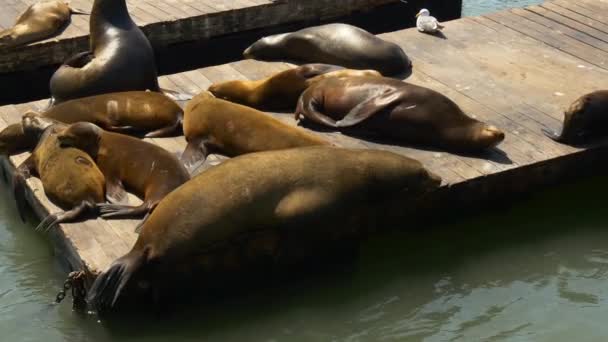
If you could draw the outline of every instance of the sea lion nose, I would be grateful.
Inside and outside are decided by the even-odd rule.
[[[442,182],[442,178],[436,174],[432,172],[427,170],[427,173],[429,177],[430,183],[432,187],[438,187],[440,186]]]
[[[493,146],[494,146],[501,142],[505,139],[505,135],[503,131],[492,125],[487,125],[484,129],[481,134],[481,138],[484,140],[491,142]]]

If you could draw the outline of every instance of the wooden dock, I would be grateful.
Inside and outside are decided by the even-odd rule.
[[[607,143],[584,148],[575,148],[555,143],[540,132],[544,128],[559,130],[563,112],[578,96],[599,89],[608,89],[608,25],[603,18],[608,18],[608,0],[554,0],[539,6],[504,11],[480,17],[466,18],[445,23],[445,39],[423,34],[411,29],[383,34],[383,38],[401,45],[414,62],[414,73],[406,81],[434,89],[453,99],[471,116],[497,126],[506,132],[506,139],[499,147],[503,153],[495,152],[481,158],[363,141],[337,133],[319,133],[344,146],[389,150],[419,159],[426,167],[443,177],[445,184],[428,205],[439,205],[445,201],[465,207],[520,192],[528,192],[562,180],[566,176],[578,176],[596,162],[608,160]],[[133,220],[109,221],[99,219],[75,224],[64,224],[51,235],[61,258],[69,263],[72,269],[86,269],[94,275],[103,270],[115,259],[128,251],[136,239]],[[291,67],[284,63],[269,63],[247,60],[160,77],[162,87],[195,93],[207,88],[211,83],[235,79],[257,79]],[[28,180],[30,188],[30,201],[39,218],[58,209],[45,198],[38,178]],[[4,126],[19,120],[21,113],[32,107],[44,105],[46,101],[0,107],[0,125]],[[185,146],[184,137],[149,140],[173,152],[181,152]],[[14,167],[27,157],[25,153],[4,161],[7,166]],[[281,120],[294,124],[293,115],[270,113]],[[208,160],[211,164],[220,162],[222,158],[216,156]]]
[[[133,19],[142,29],[156,49],[180,43],[203,40],[235,33],[297,22],[306,22],[333,19],[346,16],[354,12],[367,11],[383,5],[399,3],[399,0],[355,0],[341,1],[339,6],[332,0],[299,1],[277,0],[237,0],[227,1],[205,0],[169,0],[163,1],[141,0],[127,0],[128,8]],[[43,41],[0,53],[0,74],[29,70],[47,66],[60,64],[75,53],[88,50],[89,16],[83,15],[72,15],[72,21],[59,36]],[[11,27],[20,13],[37,0],[0,0],[0,29]],[[72,0],[69,5],[89,13],[94,0]]]

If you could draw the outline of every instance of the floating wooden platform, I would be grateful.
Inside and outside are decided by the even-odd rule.
[[[155,48],[186,42],[201,40],[256,29],[282,25],[290,23],[332,19],[345,16],[358,11],[366,11],[380,6],[399,2],[399,0],[356,0],[340,1],[339,5],[333,0],[296,1],[282,0],[234,0],[228,1],[206,0],[127,0],[128,8],[133,19],[144,31]],[[83,15],[73,15],[71,22],[59,36],[12,50],[0,52],[0,74],[34,69],[47,66],[60,64],[75,53],[88,50],[89,16]],[[0,29],[11,27],[20,13],[37,0],[0,0]],[[72,0],[70,6],[90,13],[94,0]]]
[[[428,168],[443,177],[445,184],[427,205],[440,205],[447,202],[465,207],[514,193],[533,191],[542,186],[562,180],[565,175],[575,175],[598,160],[607,160],[606,143],[581,149],[558,144],[543,135],[541,129],[559,130],[563,112],[578,96],[599,89],[608,89],[608,26],[602,18],[608,18],[608,0],[556,0],[537,6],[500,12],[486,16],[460,19],[446,23],[445,39],[423,34],[411,29],[380,35],[385,39],[400,44],[413,60],[414,72],[407,81],[437,90],[455,101],[471,116],[498,126],[506,132],[506,140],[499,146],[503,153],[493,152],[481,158],[364,141],[336,133],[319,133],[344,146],[389,150],[419,159]],[[136,239],[134,232],[135,220],[107,221],[99,219],[76,224],[64,224],[52,234],[62,258],[74,269],[86,269],[94,275],[103,270],[115,259],[128,251]],[[160,82],[163,87],[194,93],[207,88],[211,83],[235,79],[257,79],[291,67],[283,63],[269,63],[247,60],[162,77]],[[31,192],[30,201],[40,218],[58,209],[45,198],[38,178],[28,180]],[[25,110],[47,103],[46,101],[0,107],[1,126],[18,121]],[[181,152],[185,146],[184,137],[149,140],[173,152]],[[25,159],[26,153],[12,157],[6,164],[12,167]],[[291,114],[269,114],[295,125]],[[209,158],[210,164],[221,162],[222,157]]]

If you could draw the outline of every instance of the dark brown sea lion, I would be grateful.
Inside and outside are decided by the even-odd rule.
[[[25,181],[32,174],[38,175],[42,183],[46,196],[55,204],[68,211],[49,215],[38,227],[50,227],[57,223],[75,220],[85,213],[94,211],[97,203],[103,202],[105,195],[105,180],[103,175],[90,157],[83,151],[73,148],[61,148],[56,135],[64,129],[66,125],[44,118],[26,114],[22,120],[25,133],[40,140],[32,153],[16,170],[13,180],[13,188],[17,205],[21,218],[24,219],[25,197]]]
[[[372,70],[358,70],[348,69],[338,66],[326,64],[307,64],[277,73],[269,77],[259,80],[250,81],[242,80],[229,81],[211,85],[208,90],[217,97],[226,100],[262,110],[275,110],[288,109],[293,110],[301,93],[313,83],[327,77],[348,76],[380,76],[379,72]]]
[[[436,91],[390,78],[368,77],[342,77],[326,79],[314,84],[301,95],[296,112],[296,119],[305,118],[322,125],[340,129],[347,129],[351,127],[358,133],[374,133],[382,137],[419,144],[425,144],[453,151],[472,152],[494,147],[504,139],[504,133],[495,127],[469,117],[452,101]]]
[[[131,251],[117,260],[95,280],[90,291],[89,301],[100,310],[112,308],[124,290],[140,282],[147,282],[153,288],[160,290],[180,276],[177,268],[182,265],[191,266],[217,249],[227,248],[236,241],[247,240],[260,233],[275,232],[279,239],[267,249],[257,249],[239,262],[246,263],[262,253],[269,253],[274,261],[281,260],[289,250],[282,245],[285,240],[297,236],[315,236],[317,241],[336,241],[349,231],[364,231],[364,223],[346,224],[349,217],[372,207],[378,201],[398,198],[408,205],[407,199],[414,200],[422,193],[438,187],[442,180],[424,168],[418,161],[386,151],[342,149],[318,146],[248,154],[229,160],[200,174],[171,193],[162,201],[144,224],[140,235]]]
[[[583,144],[591,142],[595,139],[608,136],[608,90],[600,90],[585,95],[577,99],[564,114],[563,128],[560,134],[548,131],[544,131],[547,136],[557,141],[565,144],[576,145]]]
[[[60,1],[53,0],[51,1],[43,1],[30,5],[19,17],[13,27],[0,31],[0,48],[9,48],[27,44],[49,38],[59,33],[69,22],[71,14],[83,14],[82,12],[76,11],[70,8],[67,3]]]
[[[177,103],[161,93],[146,91],[129,91],[97,95],[70,100],[53,106],[39,114],[43,116],[57,120],[64,123],[89,122],[96,124],[106,130],[123,132],[128,131],[149,131],[144,137],[155,137],[164,136],[174,132],[180,128],[183,112]]]
[[[106,197],[113,204],[99,204],[101,217],[108,218],[145,216],[144,220],[163,197],[185,182],[190,179],[190,175],[178,159],[171,153],[156,145],[125,135],[106,131],[91,123],[81,123],[70,124],[58,137],[61,146],[78,148],[88,153],[95,161],[105,176],[106,182]],[[126,197],[125,187],[144,200],[140,206],[130,206],[121,204]]]
[[[360,28],[351,25],[336,23],[306,28],[293,32],[274,35],[262,38],[246,49],[243,54],[245,58],[251,58],[261,60],[287,60],[305,63],[324,63],[338,65],[354,69],[369,69],[376,70],[386,76],[405,73],[411,71],[411,62],[399,45],[381,39]]]
[[[291,126],[284,123],[252,108],[231,102],[216,98],[209,92],[203,91],[187,103],[184,112],[183,130],[188,144],[182,156],[182,160],[187,168],[192,168],[194,164],[206,158],[209,153],[219,153],[230,157],[248,153],[315,145],[328,145],[329,143],[319,137],[300,128]]]
[[[157,79],[157,72],[153,50],[147,38],[141,30],[133,21],[128,12],[125,0],[94,0],[90,20],[90,51],[78,54],[69,59],[55,72],[50,81],[50,89],[52,97],[56,103],[70,99],[112,92],[142,90],[160,91]]]

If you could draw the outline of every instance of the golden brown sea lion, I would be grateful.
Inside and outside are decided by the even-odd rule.
[[[184,112],[183,130],[188,144],[182,156],[182,160],[189,169],[197,162],[206,158],[209,153],[219,153],[230,157],[253,152],[272,150],[315,145],[328,145],[329,143],[319,137],[300,128],[291,126],[284,123],[252,108],[216,98],[209,92],[203,91],[187,103]]]
[[[70,58],[55,72],[50,81],[50,90],[53,100],[57,103],[75,98],[113,92],[141,90],[159,91],[154,53],[151,45],[147,38],[141,30],[133,21],[128,12],[125,0],[94,0],[90,20],[90,51],[80,53]]]
[[[129,92],[120,92],[97,95],[70,100],[50,107],[39,115],[57,120],[64,123],[89,122],[96,124],[106,130],[122,132],[127,131],[149,131],[144,137],[155,137],[164,136],[174,132],[180,128],[183,112],[177,103],[161,93],[146,91],[131,91]]]
[[[190,175],[178,159],[171,153],[156,145],[125,135],[106,131],[91,123],[81,123],[71,124],[62,132],[58,136],[61,146],[78,148],[88,153],[102,171],[106,179],[106,197],[113,204],[99,204],[101,217],[108,218],[145,216],[144,220],[163,197],[185,182],[190,179]],[[120,204],[126,197],[125,187],[144,200],[140,206],[131,206]]]
[[[146,282],[154,289],[163,290],[180,277],[178,267],[190,265],[218,249],[228,248],[237,241],[250,241],[264,232],[275,232],[280,241],[270,244],[269,249],[255,249],[248,255],[237,262],[246,263],[268,252],[274,261],[280,261],[284,253],[290,253],[289,247],[282,248],[283,241],[298,236],[314,236],[313,241],[330,241],[338,239],[346,232],[365,230],[364,222],[346,223],[349,217],[374,206],[380,200],[399,199],[407,205],[422,193],[438,187],[442,180],[424,168],[418,161],[386,151],[342,149],[318,146],[248,154],[229,160],[200,174],[165,197],[143,225],[140,235],[131,251],[117,260],[94,281],[89,294],[89,301],[99,310],[109,309],[115,304],[123,291],[140,282]]]
[[[587,143],[591,142],[595,139],[608,136],[608,90],[600,90],[584,95],[576,100],[564,114],[563,128],[560,134],[548,131],[544,131],[547,136],[559,142],[566,144],[575,145]]]
[[[338,23],[330,24],[306,28],[298,31],[274,35],[262,38],[246,49],[243,54],[245,58],[251,58],[261,60],[283,60],[296,61],[304,63],[324,63],[338,65],[353,69],[369,69],[376,70],[386,76],[405,73],[411,71],[411,62],[399,45],[381,39],[360,28],[350,25]]]
[[[358,133],[373,133],[384,137],[412,143],[429,145],[452,151],[474,152],[493,147],[500,143],[504,138],[504,133],[495,127],[469,117],[452,101],[436,91],[390,78],[380,77],[342,77],[325,79],[314,84],[301,95],[296,112],[296,119],[305,118],[322,125],[340,129],[356,129]]]
[[[57,134],[65,129],[66,125],[44,118],[26,114],[22,120],[25,134],[39,139],[39,143],[31,154],[17,169],[13,178],[13,189],[21,218],[24,219],[25,195],[25,181],[32,174],[38,175],[42,183],[46,196],[55,204],[68,211],[49,215],[38,227],[50,227],[57,223],[75,220],[84,214],[96,210],[96,204],[104,201],[105,193],[105,180],[103,175],[90,157],[83,151],[73,148],[61,148],[57,139]]]
[[[42,40],[49,38],[59,33],[69,22],[71,14],[83,14],[82,12],[76,11],[70,8],[66,2],[53,0],[51,1],[43,1],[30,5],[19,17],[13,27],[0,31],[0,48],[9,48]]]
[[[313,83],[328,77],[347,76],[381,76],[379,72],[372,70],[358,70],[348,69],[338,66],[326,64],[307,64],[277,73],[269,77],[259,80],[252,81],[240,80],[223,82],[211,85],[208,90],[217,97],[222,99],[241,104],[262,110],[275,110],[288,109],[293,110],[301,93]]]

